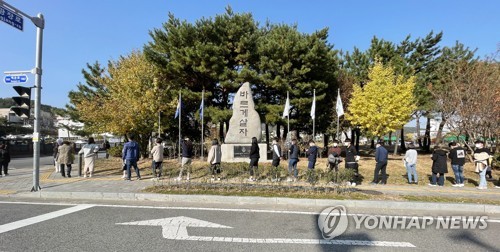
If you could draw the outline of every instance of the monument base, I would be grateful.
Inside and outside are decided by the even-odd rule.
[[[244,162],[248,163],[250,161],[249,156],[251,144],[241,144],[232,143],[228,144],[222,144],[221,147],[222,154],[221,161],[224,162]],[[259,162],[270,162],[270,160],[267,160],[267,145],[264,143],[258,143],[259,148],[260,156]]]

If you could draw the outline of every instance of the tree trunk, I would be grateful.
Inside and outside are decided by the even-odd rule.
[[[219,127],[219,137],[220,143],[224,143],[224,122],[220,122]]]
[[[225,138],[225,133],[226,135],[229,130],[229,120],[225,122],[225,129],[224,140]],[[260,142],[260,139],[257,140]]]
[[[283,139],[285,139],[285,142],[287,140],[291,141],[291,139],[287,139],[288,133],[288,127],[285,126],[284,128]]]
[[[359,147],[360,129],[358,128],[355,129],[355,134],[356,138],[355,145],[356,150],[359,154]]]
[[[389,132],[389,139],[388,137],[389,144],[387,145],[391,146],[392,144],[392,132]]]
[[[401,143],[401,151],[404,152],[406,151],[405,138],[404,129],[404,125],[403,128],[402,128],[400,133]]]
[[[430,132],[431,126],[431,120],[428,116],[427,118],[426,128],[425,132],[424,141],[424,149],[426,152],[430,152],[431,140]]]
[[[420,113],[417,113],[416,116],[416,133],[417,141],[420,149],[421,147],[422,149],[422,142],[420,132],[420,121],[419,121],[421,116]]]
[[[328,149],[329,137],[329,135],[328,134],[324,134],[324,138],[323,136],[324,142],[324,147],[323,151],[326,155]]]
[[[447,120],[443,117],[439,125],[438,131],[436,137],[436,144],[437,144],[441,143],[443,139],[442,138],[442,131],[445,125],[446,121]]]
[[[278,122],[276,125],[276,135],[279,140],[283,139],[282,138],[280,128],[281,124]]]
[[[371,142],[370,148],[375,149],[375,139],[373,138],[372,137]]]
[[[266,140],[266,145],[269,146],[269,141],[270,143],[269,136],[269,124],[267,123],[265,124]]]
[[[395,140],[394,150],[393,154],[396,155],[398,154],[398,137],[399,139],[398,135],[398,131],[395,131],[396,141]]]

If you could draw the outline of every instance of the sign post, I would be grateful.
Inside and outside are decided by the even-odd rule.
[[[40,13],[35,17],[30,16],[2,0],[0,0],[0,20],[10,25],[19,30],[23,31],[23,16],[31,20],[37,28],[36,45],[35,68],[31,71],[35,75],[35,79],[34,128],[33,136],[38,136],[40,131],[40,118],[41,96],[42,58],[43,32],[45,25],[45,21],[43,15]],[[31,191],[37,191],[41,188],[39,184],[40,152],[40,141],[33,141],[33,186]],[[27,82],[27,75],[26,80]]]

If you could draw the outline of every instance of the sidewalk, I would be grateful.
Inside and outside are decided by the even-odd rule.
[[[263,204],[277,204],[322,205],[326,205],[341,201],[327,200],[296,199],[255,197],[251,199],[244,197],[212,196],[208,195],[164,195],[145,193],[141,190],[162,182],[152,181],[148,176],[139,181],[133,179],[132,181],[124,181],[118,175],[106,176],[98,176],[91,178],[76,177],[77,171],[73,170],[73,178],[64,178],[59,174],[55,173],[53,166],[43,166],[40,172],[40,185],[42,189],[38,192],[30,192],[33,182],[32,173],[29,169],[15,170],[10,170],[10,176],[0,178],[0,196],[63,199],[61,198],[80,199],[96,199],[117,200],[121,199],[138,200],[187,202],[206,201],[216,201],[241,204],[252,201],[254,204],[256,199]],[[435,187],[408,185],[360,185],[355,188],[363,193],[372,194],[454,197],[495,200],[500,200],[500,189],[491,188],[480,191],[474,188]],[[365,205],[372,208],[377,207],[383,208],[398,207],[399,209],[419,207],[424,210],[433,209],[445,209],[458,204],[422,202],[405,202],[369,201],[364,201],[345,200],[341,204],[356,206]],[[472,209],[500,213],[500,206],[467,204],[460,204],[463,211],[464,207]]]

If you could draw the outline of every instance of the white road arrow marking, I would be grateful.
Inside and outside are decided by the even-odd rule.
[[[357,240],[336,240],[314,239],[289,239],[273,238],[267,239],[245,238],[221,237],[195,236],[188,236],[187,227],[225,228],[233,228],[231,227],[183,216],[178,217],[140,221],[121,223],[115,223],[119,225],[156,226],[161,226],[162,228],[163,237],[167,239],[174,240],[204,241],[238,243],[256,243],[279,244],[294,244],[327,245],[345,245],[368,246],[395,247],[416,247],[412,244],[407,242],[371,241]]]
[[[168,239],[172,239],[180,237],[189,237],[187,231],[187,227],[194,227],[217,228],[232,228],[230,227],[197,219],[181,216],[178,217],[148,220],[135,222],[121,223],[117,223],[117,225],[128,225],[151,226],[162,226],[163,232],[163,237]]]

